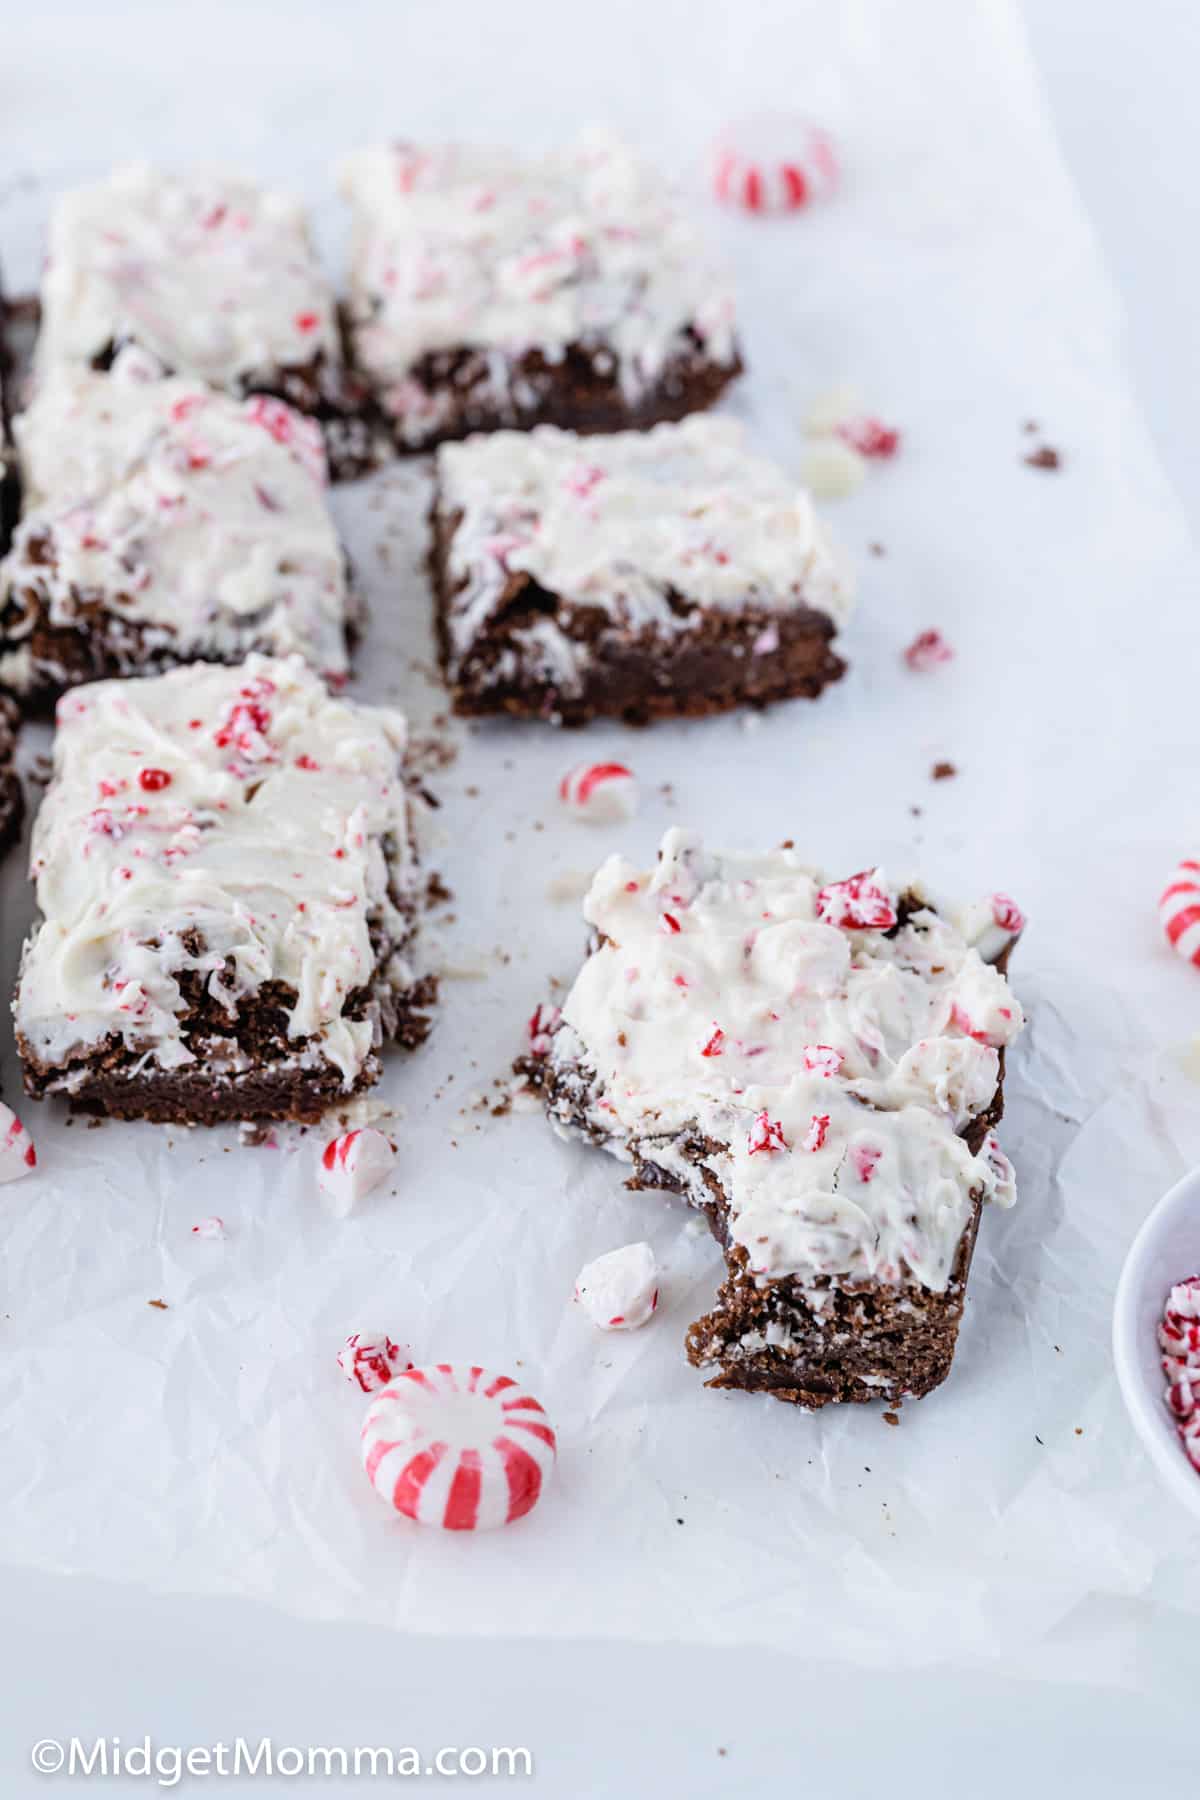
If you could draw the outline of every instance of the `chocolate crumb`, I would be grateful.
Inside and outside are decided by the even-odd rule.
[[[939,781],[955,777],[958,771],[955,764],[948,761],[938,761],[931,768],[931,779]]]
[[[882,1414],[883,1420],[888,1426],[898,1426],[900,1422],[898,1414],[894,1412],[889,1411]]]
[[[878,542],[872,542],[868,544],[868,550],[871,555],[877,557],[883,557],[886,553],[884,545]]]
[[[1052,471],[1058,470],[1061,466],[1062,459],[1059,452],[1050,446],[1044,445],[1027,455],[1022,459],[1026,465],[1038,469]]]
[[[152,1299],[147,1302],[148,1306],[158,1310],[169,1310],[168,1304],[160,1298]]]

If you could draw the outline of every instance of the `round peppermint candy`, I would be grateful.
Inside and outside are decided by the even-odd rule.
[[[1200,860],[1184,860],[1177,866],[1159,900],[1159,916],[1168,940],[1179,955],[1200,967]]]
[[[420,1524],[458,1531],[492,1529],[518,1520],[536,1505],[556,1461],[556,1435],[540,1403],[509,1377],[474,1366],[439,1364],[406,1370],[376,1396],[367,1412],[362,1431],[362,1452],[365,1471],[380,1496],[397,1511]]]
[[[834,193],[838,180],[837,160],[830,135],[803,118],[788,114],[765,114],[730,126],[715,146],[714,182],[717,199],[755,214],[784,213],[799,210]]]

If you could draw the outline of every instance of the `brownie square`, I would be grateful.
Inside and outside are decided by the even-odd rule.
[[[805,493],[776,467],[747,450],[736,421],[696,418],[652,430],[584,438],[549,427],[477,438],[437,451],[431,558],[441,662],[457,713],[504,713],[574,726],[604,714],[637,723],[815,694],[845,671],[832,643],[852,604],[852,581]]]
[[[665,184],[618,142],[591,133],[569,147],[535,160],[483,149],[398,143],[358,153],[344,164],[343,189],[353,209],[353,245],[347,325],[351,357],[370,383],[402,449],[420,449],[477,431],[549,423],[584,432],[642,428],[709,406],[741,370],[731,293]]]
[[[725,1253],[726,1275],[713,1307],[687,1333],[687,1354],[716,1387],[758,1391],[813,1409],[832,1401],[898,1400],[930,1391],[950,1372],[981,1208],[1015,1199],[1012,1172],[992,1133],[1002,1109],[1003,1055],[1024,1021],[1002,969],[1022,919],[1011,901],[997,895],[949,921],[914,887],[898,892],[877,869],[834,883],[803,867],[791,848],[756,857],[708,853],[693,833],[669,831],[651,874],[613,856],[597,874],[583,911],[594,932],[591,951],[553,1026],[526,1064],[543,1090],[551,1121],[631,1164],[630,1187],[674,1191],[703,1212]]]
[[[347,375],[335,298],[310,241],[303,210],[295,200],[239,177],[207,171],[172,173],[140,164],[117,170],[107,180],[61,194],[52,212],[33,375],[38,383],[61,370],[107,369],[121,349],[136,344],[161,372],[203,382],[238,398],[257,393],[274,395],[321,422],[335,479],[359,474],[377,459],[364,409],[364,391]]]
[[[299,653],[335,682],[347,675],[347,628],[353,609],[345,557],[326,503],[324,456],[318,426],[271,396],[235,400],[190,380],[136,378],[137,352],[125,351],[110,374],[59,373],[39,386],[31,406],[15,421],[24,485],[24,512],[8,555],[0,562],[0,683],[34,702],[92,678],[153,673],[194,660],[238,662],[249,652]]]
[[[435,986],[413,964],[421,889],[401,715],[333,698],[302,660],[253,657],[238,669],[203,664],[145,680],[103,682],[73,690],[59,703],[53,777],[35,824],[30,864],[42,917],[24,947],[14,1008],[26,1089],[31,1095],[64,1094],[80,1109],[121,1117],[203,1124],[245,1119],[309,1120],[377,1081],[384,1044],[421,1042]]]

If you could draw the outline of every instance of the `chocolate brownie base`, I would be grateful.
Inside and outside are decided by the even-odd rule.
[[[146,1068],[118,1042],[56,1067],[40,1063],[18,1036],[26,1092],[35,1097],[65,1093],[74,1112],[131,1120],[204,1126],[247,1119],[316,1123],[328,1109],[369,1088],[380,1076],[378,1058],[369,1058],[355,1087],[348,1093],[336,1068],[320,1061],[304,1067],[306,1041],[287,1037],[286,1020],[297,996],[280,984],[268,984],[235,1020],[212,1002],[199,980],[185,980],[187,1035],[197,1059],[195,1066],[167,1071]],[[419,1046],[432,1028],[428,1011],[438,994],[435,978],[427,977],[399,995],[387,995],[388,1040],[409,1049]],[[358,998],[359,1012],[368,996]]]
[[[449,624],[455,590],[449,568],[450,546],[458,520],[441,512],[436,493],[431,514],[430,574],[434,592],[439,658],[455,712],[461,716],[509,715],[577,727],[603,715],[641,726],[663,718],[713,715],[744,705],[760,707],[789,698],[814,697],[844,674],[847,665],[832,647],[836,626],[826,614],[811,608],[767,609],[750,601],[739,611],[703,607],[682,594],[672,594],[668,602],[681,624],[669,636],[654,628],[622,630],[603,609],[570,606],[526,574],[512,575],[505,609],[480,632],[470,650],[455,663]],[[580,649],[581,677],[577,690],[552,683],[522,644],[522,634],[545,619],[553,621],[568,644]],[[771,632],[775,645],[767,655],[754,650],[765,632]]]
[[[667,361],[653,389],[632,405],[622,393],[615,357],[605,346],[570,345],[559,360],[549,360],[537,349],[503,361],[503,379],[496,378],[498,352],[464,347],[425,354],[406,374],[404,384],[409,395],[402,418],[391,421],[399,451],[426,451],[441,443],[499,429],[526,429],[545,423],[584,434],[646,429],[710,408],[744,368],[739,354],[727,365],[709,359],[698,336],[689,331],[679,351]]]
[[[74,625],[53,625],[49,619],[50,596],[39,576],[38,569],[54,567],[53,544],[47,535],[28,539],[28,577],[12,587],[0,611],[0,654],[24,652],[27,669],[19,683],[11,677],[11,685],[19,687],[22,708],[33,716],[44,716],[66,690],[99,679],[155,676],[195,662],[223,662],[232,667],[254,652],[273,653],[272,641],[247,639],[223,657],[214,650],[176,652],[171,646],[169,628],[160,622],[150,626],[119,610],[104,596],[76,598]],[[349,588],[345,635],[348,657],[354,653],[366,622],[366,602],[356,584]],[[111,600],[135,610],[136,600],[117,594]]]
[[[19,835],[24,815],[23,791],[14,766],[18,712],[13,702],[0,694],[0,853],[8,849]]]

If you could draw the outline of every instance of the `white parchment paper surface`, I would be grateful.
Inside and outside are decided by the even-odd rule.
[[[542,145],[590,119],[620,127],[693,187],[696,207],[737,266],[749,373],[730,405],[756,440],[798,468],[808,404],[843,380],[905,434],[902,455],[830,516],[861,568],[861,607],[844,640],[852,673],[817,704],[645,732],[453,727],[458,761],[430,779],[441,801],[430,858],[455,892],[438,955],[454,968],[435,1035],[422,1054],[392,1059],[379,1096],[402,1115],[395,1178],[346,1223],[325,1214],[312,1179],[319,1138],[280,1131],[275,1148],[241,1148],[235,1135],[72,1123],[57,1105],[23,1107],[40,1149],[37,1177],[0,1191],[0,1557],[167,1589],[257,1596],[295,1614],[388,1621],[409,1630],[742,1642],[877,1666],[983,1662],[1028,1672],[1138,1682],[1153,1647],[1198,1630],[1200,1578],[1195,1532],[1161,1492],[1126,1423],[1110,1368],[1107,1324],[1119,1260],[1145,1210],[1200,1152],[1200,1084],[1179,1049],[1200,1026],[1200,980],[1160,940],[1153,903],[1167,870],[1197,845],[1197,557],[1121,372],[1119,311],[1057,152],[1007,0],[744,5],[477,6],[448,0],[402,7],[206,7],[203,32],[136,5],[27,19],[0,79],[0,247],[10,288],[32,285],[51,193],[133,155],[240,163],[307,195],[334,267],[345,237],[330,170],[343,148],[396,132]],[[767,1400],[708,1394],[681,1354],[684,1328],[711,1301],[720,1256],[679,1203],[623,1191],[619,1164],[556,1141],[537,1114],[494,1119],[473,1101],[506,1072],[533,1004],[575,968],[584,938],[576,904],[548,896],[615,848],[646,858],[669,823],[692,823],[728,845],[795,839],[809,859],[841,874],[876,862],[961,894],[1009,890],[1031,918],[1012,973],[1031,1025],[1011,1059],[1004,1141],[1022,1183],[1018,1210],[985,1219],[953,1379],[889,1429],[875,1408],[803,1414]],[[519,1374],[547,1404],[561,1434],[558,1479],[533,1519],[483,1540],[420,1531],[386,1514],[357,1465],[361,1403],[333,1362],[347,1332],[378,1324],[430,1359],[475,1359]],[[355,692],[403,705],[420,731],[439,713],[422,562],[426,469],[414,462],[335,497],[373,612]],[[707,142],[730,116],[798,104],[839,134],[848,168],[843,196],[822,211],[776,224],[719,213],[703,180]],[[660,1313],[629,1338],[597,1335],[570,1300],[583,1261],[638,1236],[651,1240],[665,1272]],[[637,821],[595,831],[566,819],[554,795],[563,768],[584,757],[629,761],[643,785]],[[3,985],[9,985],[31,908],[17,855],[3,871]],[[955,663],[925,677],[905,670],[901,649],[929,625],[951,639]],[[1063,453],[1059,473],[1030,470],[1021,459],[1041,441]],[[216,1212],[228,1237],[202,1241],[190,1227]],[[19,1089],[7,1032],[3,1089]]]

